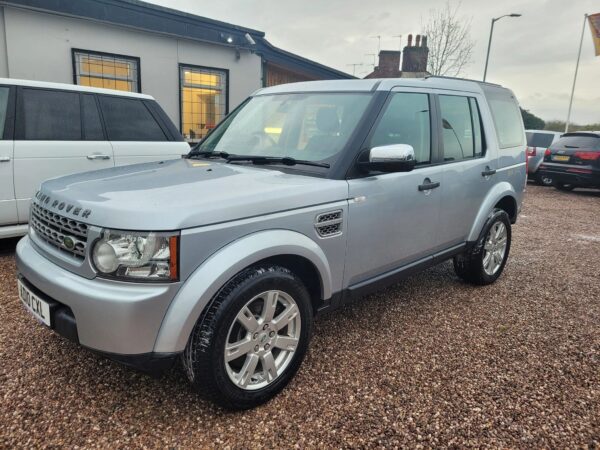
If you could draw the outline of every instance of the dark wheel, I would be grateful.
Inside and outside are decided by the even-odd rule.
[[[547,175],[538,173],[536,176],[536,182],[541,185],[546,186],[552,186],[553,182],[552,178]]]
[[[247,409],[264,403],[280,392],[288,383],[299,368],[307,350],[311,333],[313,316],[309,293],[299,278],[285,268],[274,265],[260,265],[245,270],[229,281],[217,295],[200,318],[192,332],[182,358],[184,369],[193,387],[203,395],[229,409]]]
[[[485,285],[493,283],[501,274],[508,258],[511,242],[511,226],[509,216],[504,210],[495,208],[485,225],[480,237],[473,247],[464,253],[455,257],[453,262],[455,271],[458,276],[467,282],[478,285]]]
[[[574,185],[557,182],[555,185],[555,187],[559,190],[569,192],[567,191],[572,191],[575,187]]]

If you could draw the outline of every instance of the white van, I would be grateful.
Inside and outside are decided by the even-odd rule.
[[[68,174],[141,162],[178,158],[189,152],[189,146],[163,110],[150,95],[64,84],[0,78],[0,189],[0,238],[26,234],[30,200],[44,180]]]

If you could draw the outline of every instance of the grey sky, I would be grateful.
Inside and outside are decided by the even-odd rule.
[[[409,33],[418,34],[431,9],[443,7],[445,0],[326,0],[227,0],[208,2],[193,0],[150,0],[154,3],[199,15],[264,31],[268,40],[279,47],[341,70],[351,73],[353,69],[347,64],[363,62],[365,66],[356,69],[359,76],[370,72],[372,59],[367,53],[376,53],[377,41],[369,36],[382,35],[381,49],[398,49],[398,38],[391,37],[402,33],[404,44]],[[518,1],[462,0],[460,10],[462,15],[472,19],[472,38],[476,43],[473,62],[466,70],[466,77],[478,79],[482,76],[491,18],[514,12],[524,14],[519,18],[506,18],[496,23],[488,73],[488,81],[500,83],[514,90],[522,106],[546,120],[566,118],[569,97],[584,13],[600,13],[600,2],[596,0],[540,0]],[[586,27],[572,118],[575,123],[600,123],[600,57],[594,57],[590,28]]]

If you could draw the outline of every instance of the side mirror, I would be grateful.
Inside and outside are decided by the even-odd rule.
[[[394,172],[407,172],[413,170],[416,164],[415,154],[412,146],[407,144],[394,144],[382,146],[374,147],[368,151],[368,160],[359,162],[360,168],[367,171]]]

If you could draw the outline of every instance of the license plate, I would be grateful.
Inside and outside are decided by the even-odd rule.
[[[18,293],[20,299],[28,311],[39,321],[49,327],[51,326],[50,311],[50,306],[48,303],[41,299],[29,289],[19,280],[17,280],[18,284]]]
[[[570,157],[568,156],[560,155],[556,155],[552,157],[553,162],[554,161],[568,161]]]

